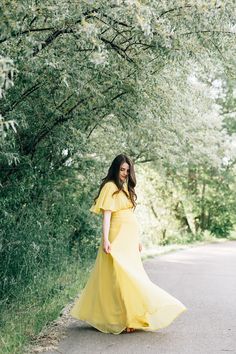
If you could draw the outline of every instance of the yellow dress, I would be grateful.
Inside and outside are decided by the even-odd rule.
[[[111,243],[111,253],[107,254],[103,251],[102,244],[102,237],[99,247],[96,260],[86,285],[82,291],[80,296],[73,306],[70,312],[72,317],[85,321],[100,331],[106,333],[120,334],[126,327],[128,327],[150,331],[154,331],[168,326],[176,317],[187,309],[181,302],[159,287],[151,281],[144,269],[138,247],[139,241],[139,226],[133,210],[133,206],[130,200],[122,191],[112,196],[113,192],[118,190],[114,182],[110,181],[104,185],[96,202],[89,210],[100,215],[103,210],[112,210],[110,226],[109,239]],[[128,193],[127,185],[126,184],[125,188]]]

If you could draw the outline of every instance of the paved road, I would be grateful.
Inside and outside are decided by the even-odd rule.
[[[236,353],[236,240],[227,242],[204,245],[182,250],[145,261],[144,266],[152,281],[176,297],[185,304],[188,310],[179,316],[170,326],[155,332],[147,332],[139,331],[129,334],[125,333],[120,335],[104,334],[100,332],[81,321],[72,321],[67,330],[67,335],[60,343],[57,351],[44,352],[47,354],[56,354],[60,353],[67,354],[144,354],[154,353],[163,354],[213,354]]]

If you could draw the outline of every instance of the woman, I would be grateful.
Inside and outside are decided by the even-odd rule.
[[[136,328],[148,331],[153,331],[167,326],[181,313],[187,309],[182,303],[152,282],[144,270],[140,255],[142,248],[139,238],[139,226],[134,213],[136,196],[135,191],[136,179],[132,161],[125,155],[121,154],[114,159],[110,167],[107,175],[103,180],[93,206],[89,210],[95,213],[103,215],[102,236],[95,263],[89,277],[88,281],[79,298],[75,303],[70,313],[75,318],[85,321],[102,332],[107,333],[119,334],[124,331],[133,332]]]

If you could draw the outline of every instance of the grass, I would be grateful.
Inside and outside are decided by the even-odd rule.
[[[184,234],[180,234],[176,237],[169,238],[167,239],[168,243],[160,245],[154,246],[156,245],[150,245],[143,249],[142,254],[142,258],[143,260],[154,257],[159,255],[168,253],[173,252],[178,250],[205,244],[210,243],[219,243],[228,241],[232,240],[236,240],[236,231],[232,231],[230,235],[226,237],[217,237],[206,230],[205,232],[199,233],[194,235],[189,233]]]
[[[90,267],[88,265],[81,268],[75,263],[65,265],[60,273],[51,272],[42,274],[38,274],[37,279],[20,293],[14,302],[10,304],[4,304],[1,309],[1,321],[0,350],[0,354],[21,354],[25,353],[25,349],[37,336],[43,328],[60,315],[66,303],[73,300],[85,284]]]

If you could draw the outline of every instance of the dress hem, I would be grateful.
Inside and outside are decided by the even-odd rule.
[[[168,327],[179,315],[188,310],[186,307],[185,307],[177,313],[176,314],[172,319],[172,320],[167,323],[167,324],[156,327],[158,328],[153,328],[149,326],[144,326],[146,327],[140,326],[140,327],[127,325],[120,330],[119,332],[105,331],[101,329],[97,326],[91,322],[85,319],[80,318],[75,316],[75,315],[70,314],[70,316],[78,320],[80,320],[87,323],[101,332],[107,334],[113,334],[115,335],[120,334],[128,327],[134,328],[138,330],[139,329],[145,331],[149,331],[153,332]],[[145,314],[145,315],[150,314],[154,314],[147,311]]]

